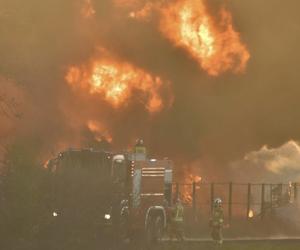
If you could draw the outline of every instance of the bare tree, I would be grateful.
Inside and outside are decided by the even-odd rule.
[[[5,117],[10,119],[19,118],[21,117],[21,114],[19,113],[17,108],[19,104],[18,103],[15,99],[14,97],[9,97],[4,93],[0,93],[0,116],[5,116]]]
[[[19,120],[22,116],[20,112],[20,101],[21,103],[20,97],[18,94],[14,85],[11,81],[6,79],[2,77],[0,77],[0,84],[2,85],[3,82],[3,86],[0,91],[0,122],[4,122],[15,123],[18,118]],[[3,157],[7,152],[7,139],[3,134],[1,130],[0,133],[0,167],[4,164],[3,161]]]

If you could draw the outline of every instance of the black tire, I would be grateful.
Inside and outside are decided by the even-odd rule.
[[[161,216],[151,216],[146,229],[146,240],[147,248],[150,249],[154,246],[158,244],[161,240],[163,235],[163,222]]]
[[[118,232],[119,240],[123,242],[124,241],[127,239],[128,239],[128,215],[127,213],[120,216],[119,224],[119,228]]]
[[[157,218],[156,216],[155,223],[155,242],[157,243],[161,242],[163,235],[164,229],[163,225],[163,221],[161,217],[162,216],[158,216]]]

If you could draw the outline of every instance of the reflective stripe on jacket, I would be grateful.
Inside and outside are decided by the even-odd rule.
[[[221,225],[223,224],[224,220],[223,209],[221,208],[214,208],[212,218],[212,223],[214,226]]]
[[[175,211],[175,215],[174,220],[178,222],[183,222],[184,210],[183,206],[178,204],[179,205],[176,205]]]

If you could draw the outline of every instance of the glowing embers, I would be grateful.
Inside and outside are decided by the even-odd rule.
[[[232,71],[236,73],[242,72],[245,68],[250,55],[245,45],[241,42],[239,34],[234,29],[232,23],[232,18],[230,13],[224,9],[221,9],[217,18],[213,18],[207,9],[202,0],[193,1],[185,0],[178,0],[175,2],[161,9],[161,16],[160,29],[165,36],[177,46],[184,48],[193,58],[197,60],[200,66],[211,75],[215,76],[228,71]]]
[[[85,65],[77,66],[70,66],[66,75],[66,81],[73,86],[88,90],[90,94],[99,94],[109,103],[114,107],[117,108],[126,103],[132,98],[139,103],[141,103],[151,112],[155,112],[160,111],[163,107],[163,101],[159,92],[163,83],[160,77],[154,76],[141,69],[134,66],[126,62],[120,62],[110,58],[103,59],[96,59]]]

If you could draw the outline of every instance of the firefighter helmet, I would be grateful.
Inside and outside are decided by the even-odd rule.
[[[136,146],[144,146],[144,142],[143,139],[137,139],[136,142]]]
[[[216,198],[214,201],[214,205],[217,206],[221,206],[222,202],[221,198]]]

